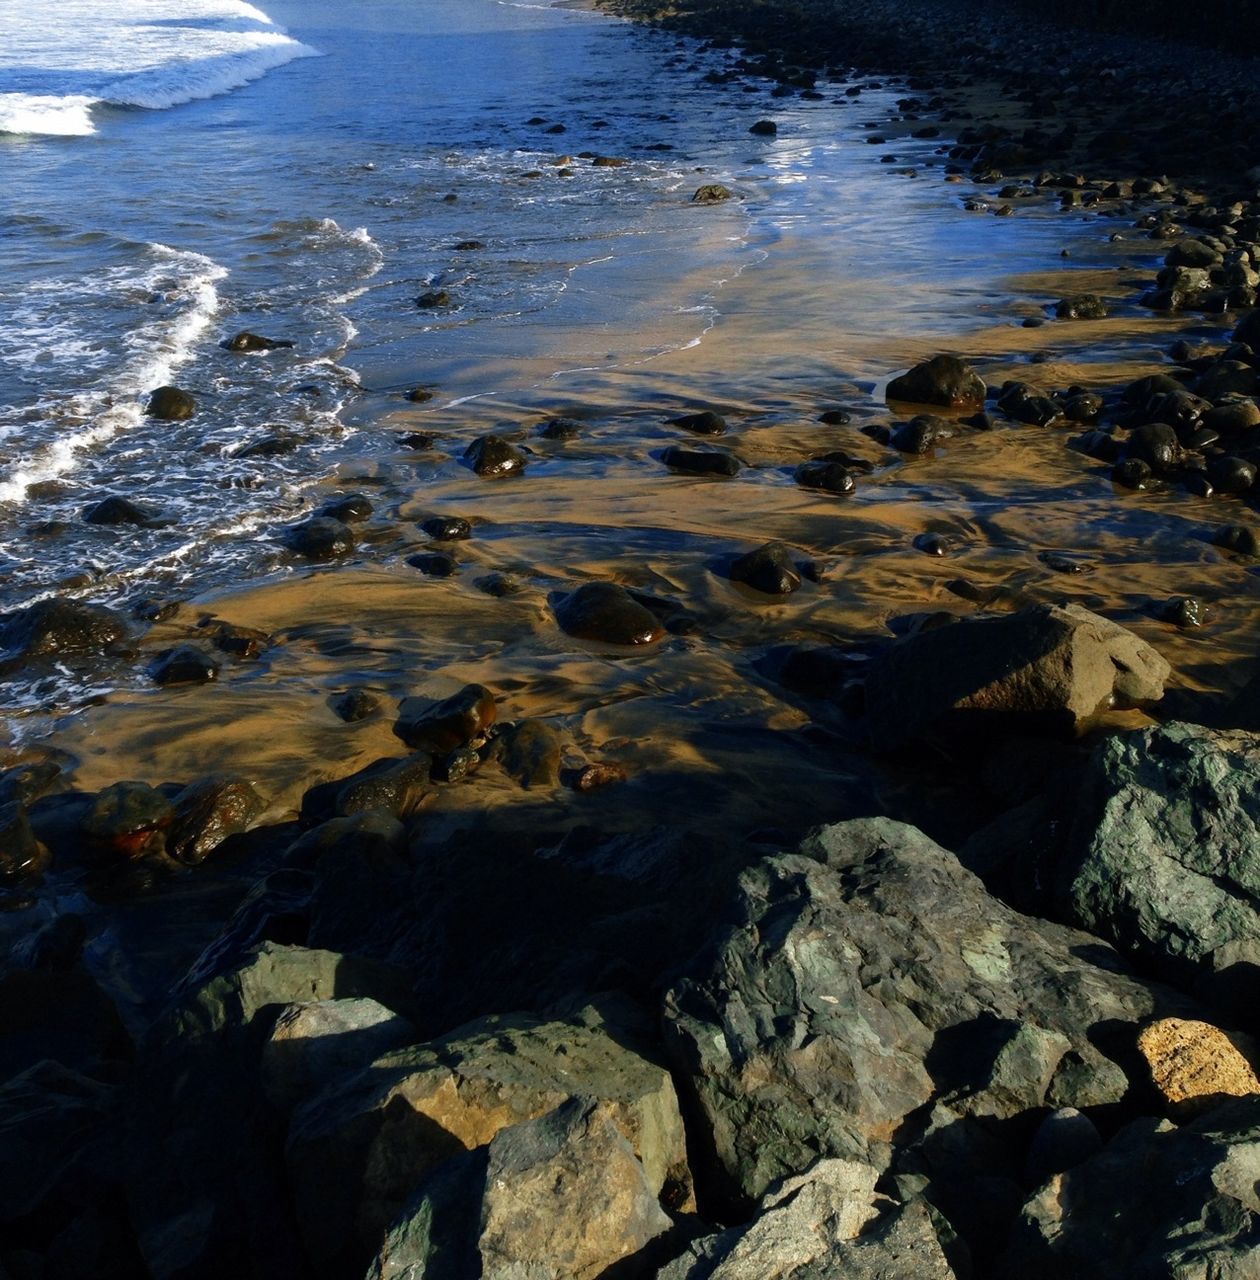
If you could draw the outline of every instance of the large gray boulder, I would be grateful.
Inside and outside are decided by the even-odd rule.
[[[287,1149],[294,1199],[309,1252],[321,1275],[353,1274],[353,1263],[372,1254],[429,1172],[465,1152],[485,1148],[504,1129],[538,1119],[575,1099],[600,1101],[642,1166],[652,1194],[681,1207],[692,1201],[684,1133],[670,1072],[634,1050],[635,1037],[619,1020],[622,1010],[589,1008],[570,1019],[549,1021],[530,1015],[485,1018],[436,1041],[383,1056],[362,1072],[295,1111]]]
[[[1167,662],[1138,636],[1075,604],[1061,606],[1039,605],[1005,616],[969,619],[919,632],[891,644],[872,660],[865,690],[870,737],[877,750],[892,750],[933,729],[991,734],[1013,730],[1067,735],[1076,732],[1096,714],[1113,706],[1135,706],[1159,700],[1170,670]]]
[[[1192,1125],[1178,1130],[1168,1120],[1140,1119],[1125,1128],[1093,1159],[1047,1181],[1026,1203],[1012,1233],[1005,1275],[1025,1280],[1144,1280],[1148,1277],[1254,1277],[1260,1273],[1260,1098],[1251,1098],[1224,1106]]]
[[[458,1156],[433,1173],[388,1232],[367,1273],[368,1280],[459,1280],[478,1275],[484,1280],[596,1280],[670,1229],[673,1222],[661,1207],[651,1181],[610,1102],[574,1098],[540,1117],[500,1130],[485,1147]]]
[[[913,1277],[917,1280],[954,1280],[938,1231],[937,1219],[921,1199],[902,1207],[873,1192],[878,1173],[870,1166],[847,1160],[823,1159],[805,1174],[783,1180],[765,1196],[752,1222],[692,1242],[684,1253],[658,1271],[657,1280],[747,1280],[751,1277],[774,1277],[778,1280],[861,1280],[895,1276]]]
[[[1231,985],[1255,989],[1260,969],[1260,735],[1242,731],[1214,730],[1184,723],[1170,723],[1158,728],[1112,736],[1095,751],[1077,797],[1077,814],[1058,886],[1063,907],[1078,923],[1155,966],[1170,978],[1202,981],[1223,996]]]
[[[703,1120],[693,1131],[693,1150],[708,1157],[695,1171],[703,1192],[745,1213],[779,1178],[803,1171],[821,1155],[862,1161],[883,1169],[918,1146],[927,1162],[925,1174],[962,1187],[962,1151],[976,1176],[1021,1164],[1041,1109],[1117,1104],[1145,1074],[1132,1049],[1139,1024],[1184,1001],[1171,992],[1128,976],[1110,948],[1075,930],[1019,915],[988,895],[979,879],[917,829],[886,819],[863,819],[822,828],[796,852],[769,859],[743,874],[738,901],[738,919],[704,960],[666,995],[666,1044]],[[993,1133],[974,1133],[973,1120]]]

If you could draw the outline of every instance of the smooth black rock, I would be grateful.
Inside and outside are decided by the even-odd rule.
[[[451,294],[445,289],[427,291],[415,299],[416,307],[423,309],[431,309],[449,306],[453,300]]]
[[[152,514],[123,497],[114,494],[87,508],[84,513],[84,519],[87,523],[101,525],[127,525],[146,526],[154,520]]]
[[[925,532],[914,537],[912,545],[915,549],[932,556],[943,557],[950,553],[952,549],[950,542],[943,535],[933,532]]]
[[[930,415],[919,415],[907,423],[900,424],[893,430],[890,440],[891,445],[899,451],[914,454],[925,454],[932,451],[938,444],[953,437],[956,433],[953,424],[945,419]]]
[[[1165,423],[1149,423],[1134,429],[1130,434],[1127,443],[1127,451],[1130,459],[1140,459],[1154,471],[1166,473],[1174,469],[1180,460],[1181,448],[1175,430]]]
[[[985,384],[966,362],[952,355],[940,354],[914,367],[905,374],[890,381],[885,395],[888,400],[960,408],[983,409],[986,391]]]
[[[265,803],[250,783],[242,779],[224,776],[210,776],[189,785],[173,797],[174,816],[166,837],[166,852],[180,861],[189,864],[199,864],[212,854],[231,836],[245,832],[264,811]]]
[[[669,419],[670,424],[701,435],[722,435],[727,429],[727,422],[713,410],[705,410]]]
[[[1070,442],[1073,447],[1093,458],[1106,462],[1115,462],[1120,455],[1120,443],[1113,435],[1104,430],[1099,429],[1087,432]]]
[[[1253,558],[1260,558],[1260,537],[1254,529],[1246,526],[1233,525],[1220,528],[1211,537],[1212,544]]]
[[[1165,257],[1165,266],[1172,267],[1205,268],[1209,269],[1219,266],[1223,260],[1220,252],[1200,240],[1189,238],[1176,242]]]
[[[504,598],[519,594],[523,589],[522,585],[516,579],[504,574],[495,572],[476,579],[474,585],[477,589],[494,598]]]
[[[424,432],[408,432],[399,436],[399,444],[407,448],[419,451],[427,450],[432,448],[436,438],[432,433]]]
[[[464,518],[449,516],[435,516],[422,521],[419,526],[424,532],[437,541],[459,541],[471,538],[472,530],[470,522]]]
[[[196,410],[196,402],[192,394],[172,386],[163,386],[153,391],[148,398],[145,411],[147,415],[161,420],[172,421],[185,420],[192,417]]]
[[[361,522],[368,519],[374,513],[371,501],[364,494],[352,494],[329,501],[320,508],[318,515],[347,523]]]
[[[394,728],[395,734],[411,747],[428,751],[435,755],[444,755],[480,741],[498,716],[494,695],[484,685],[472,684],[444,700],[416,697],[405,698],[399,706],[399,716]]]
[[[292,348],[295,344],[290,340],[281,340],[268,338],[248,331],[242,331],[220,343],[221,347],[228,351],[239,353],[249,353]]]
[[[1013,381],[1004,385],[996,403],[1005,415],[1025,424],[1043,426],[1053,421],[1063,413],[1062,403],[1040,393],[1026,383]]]
[[[797,590],[801,584],[801,576],[793,560],[791,548],[779,541],[773,541],[738,558],[730,567],[731,578],[766,594],[775,595],[787,595]]]
[[[452,576],[458,571],[458,562],[450,554],[434,552],[432,553],[419,553],[408,557],[406,563],[410,566],[429,576],[446,578]]]
[[[124,640],[128,634],[128,627],[120,616],[101,606],[86,605],[53,597],[6,616],[0,624],[0,646],[9,658],[35,658],[74,654],[102,653]]]
[[[1252,490],[1256,480],[1257,468],[1255,464],[1244,459],[1227,455],[1218,455],[1207,458],[1206,474],[1210,482],[1219,493],[1239,495]]]
[[[522,473],[527,463],[527,455],[514,445],[498,435],[491,434],[477,439],[466,449],[464,457],[476,474],[486,477],[508,476]]]
[[[192,645],[179,645],[160,653],[150,666],[149,671],[155,682],[162,686],[181,683],[205,683],[216,679],[219,672],[218,664],[203,651]]]
[[[1127,458],[1116,464],[1111,473],[1112,480],[1122,486],[1136,491],[1151,488],[1153,481],[1153,472],[1151,466],[1141,458]]]
[[[582,434],[582,424],[574,419],[559,417],[547,420],[537,428],[537,434],[542,438],[550,440],[565,441],[576,438]]]
[[[852,415],[846,410],[837,408],[826,410],[819,415],[818,421],[826,425],[846,425],[852,421]]]
[[[819,459],[803,462],[794,470],[794,479],[800,485],[807,488],[816,489],[838,495],[847,495],[854,491],[856,483],[853,473],[844,463]]]
[[[591,582],[583,585],[559,601],[555,607],[557,621],[564,632],[578,638],[618,645],[631,646],[650,644],[662,638],[664,631],[655,615],[631,596],[625,588],[609,582]]]
[[[749,133],[754,135],[771,137],[776,136],[778,132],[777,125],[774,121],[767,119],[756,121],[749,129]]]
[[[317,516],[285,530],[283,537],[285,544],[294,552],[314,560],[324,560],[348,554],[354,549],[355,541],[353,531],[344,522],[328,517]]]
[[[434,399],[436,392],[430,388],[421,386],[412,388],[406,393],[405,399],[412,403],[426,403]]]
[[[673,446],[663,451],[662,460],[666,466],[674,470],[693,474],[712,475],[730,477],[737,475],[741,469],[741,463],[733,454],[718,450],[699,450]]]

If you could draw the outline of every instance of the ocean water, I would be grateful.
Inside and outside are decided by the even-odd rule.
[[[397,428],[425,425],[403,396],[414,385],[432,386],[434,413],[516,421],[580,400],[596,405],[612,370],[633,371],[645,409],[715,389],[653,382],[654,360],[705,342],[722,322],[725,284],[806,244],[805,284],[789,299],[767,295],[766,332],[802,327],[801,377],[829,359],[860,379],[870,362],[845,354],[883,337],[964,333],[993,305],[1002,275],[1043,268],[1065,233],[1049,216],[997,220],[962,211],[956,188],[904,176],[905,167],[940,166],[940,140],[898,138],[896,169],[868,144],[870,123],[895,111],[896,87],[868,89],[857,105],[833,83],[819,99],[771,99],[765,82],[723,82],[724,55],[582,10],[475,0],[274,0],[265,10],[234,0],[67,0],[52,7],[0,0],[0,611],[58,592],[125,608],[147,598],[173,599],[295,568],[277,534],[310,509],[325,478],[397,452]],[[142,412],[149,391],[172,382],[194,393],[199,411],[188,422],[159,423]],[[116,493],[151,512],[150,527],[105,528],[83,522],[84,509]],[[242,328],[294,344],[268,354],[230,355],[219,344]],[[706,181],[726,181],[742,198],[708,210],[688,204],[689,193]],[[781,123],[774,141],[750,137],[747,126],[768,113]],[[421,311],[414,299],[432,288],[450,292],[451,306]],[[755,376],[791,379],[780,357],[771,371],[749,358]]]

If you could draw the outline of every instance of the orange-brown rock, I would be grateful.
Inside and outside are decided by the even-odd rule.
[[[1147,1025],[1138,1036],[1138,1048],[1148,1063],[1153,1081],[1166,1100],[1172,1115],[1182,1116],[1198,1114],[1229,1098],[1260,1094],[1260,1083],[1253,1068],[1231,1036],[1207,1023],[1176,1018],[1165,1018]]]

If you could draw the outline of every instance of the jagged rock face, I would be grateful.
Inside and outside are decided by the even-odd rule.
[[[1065,911],[1081,925],[1158,967],[1171,978],[1188,978],[1212,985],[1216,994],[1243,995],[1256,989],[1256,966],[1260,964],[1260,764],[1260,735],[1171,722],[1159,728],[1111,737],[1097,749],[1079,794],[1070,852],[1059,877],[1059,895]]]
[[[1141,1119],[1124,1128],[1096,1157],[1046,1182],[1025,1204],[1012,1234],[1005,1274],[1029,1280],[1113,1280],[1117,1277],[1162,1276],[1244,1277],[1256,1274],[1260,1245],[1260,1099],[1250,1098],[1224,1106],[1181,1130],[1165,1120]]]
[[[795,853],[768,859],[741,878],[739,918],[706,959],[666,995],[666,1043],[700,1114],[697,1131],[711,1134],[707,1166],[695,1170],[710,1201],[745,1211],[776,1179],[806,1169],[820,1154],[889,1166],[894,1141],[903,1152],[920,1142],[946,1150],[974,1119],[1028,1117],[1039,1109],[1116,1103],[1130,1088],[1129,1070],[1146,1082],[1132,1049],[1139,1023],[1186,1006],[1174,993],[1126,975],[1118,958],[1097,940],[1070,929],[1019,915],[988,895],[978,878],[916,829],[884,819],[863,819],[821,829]]]

